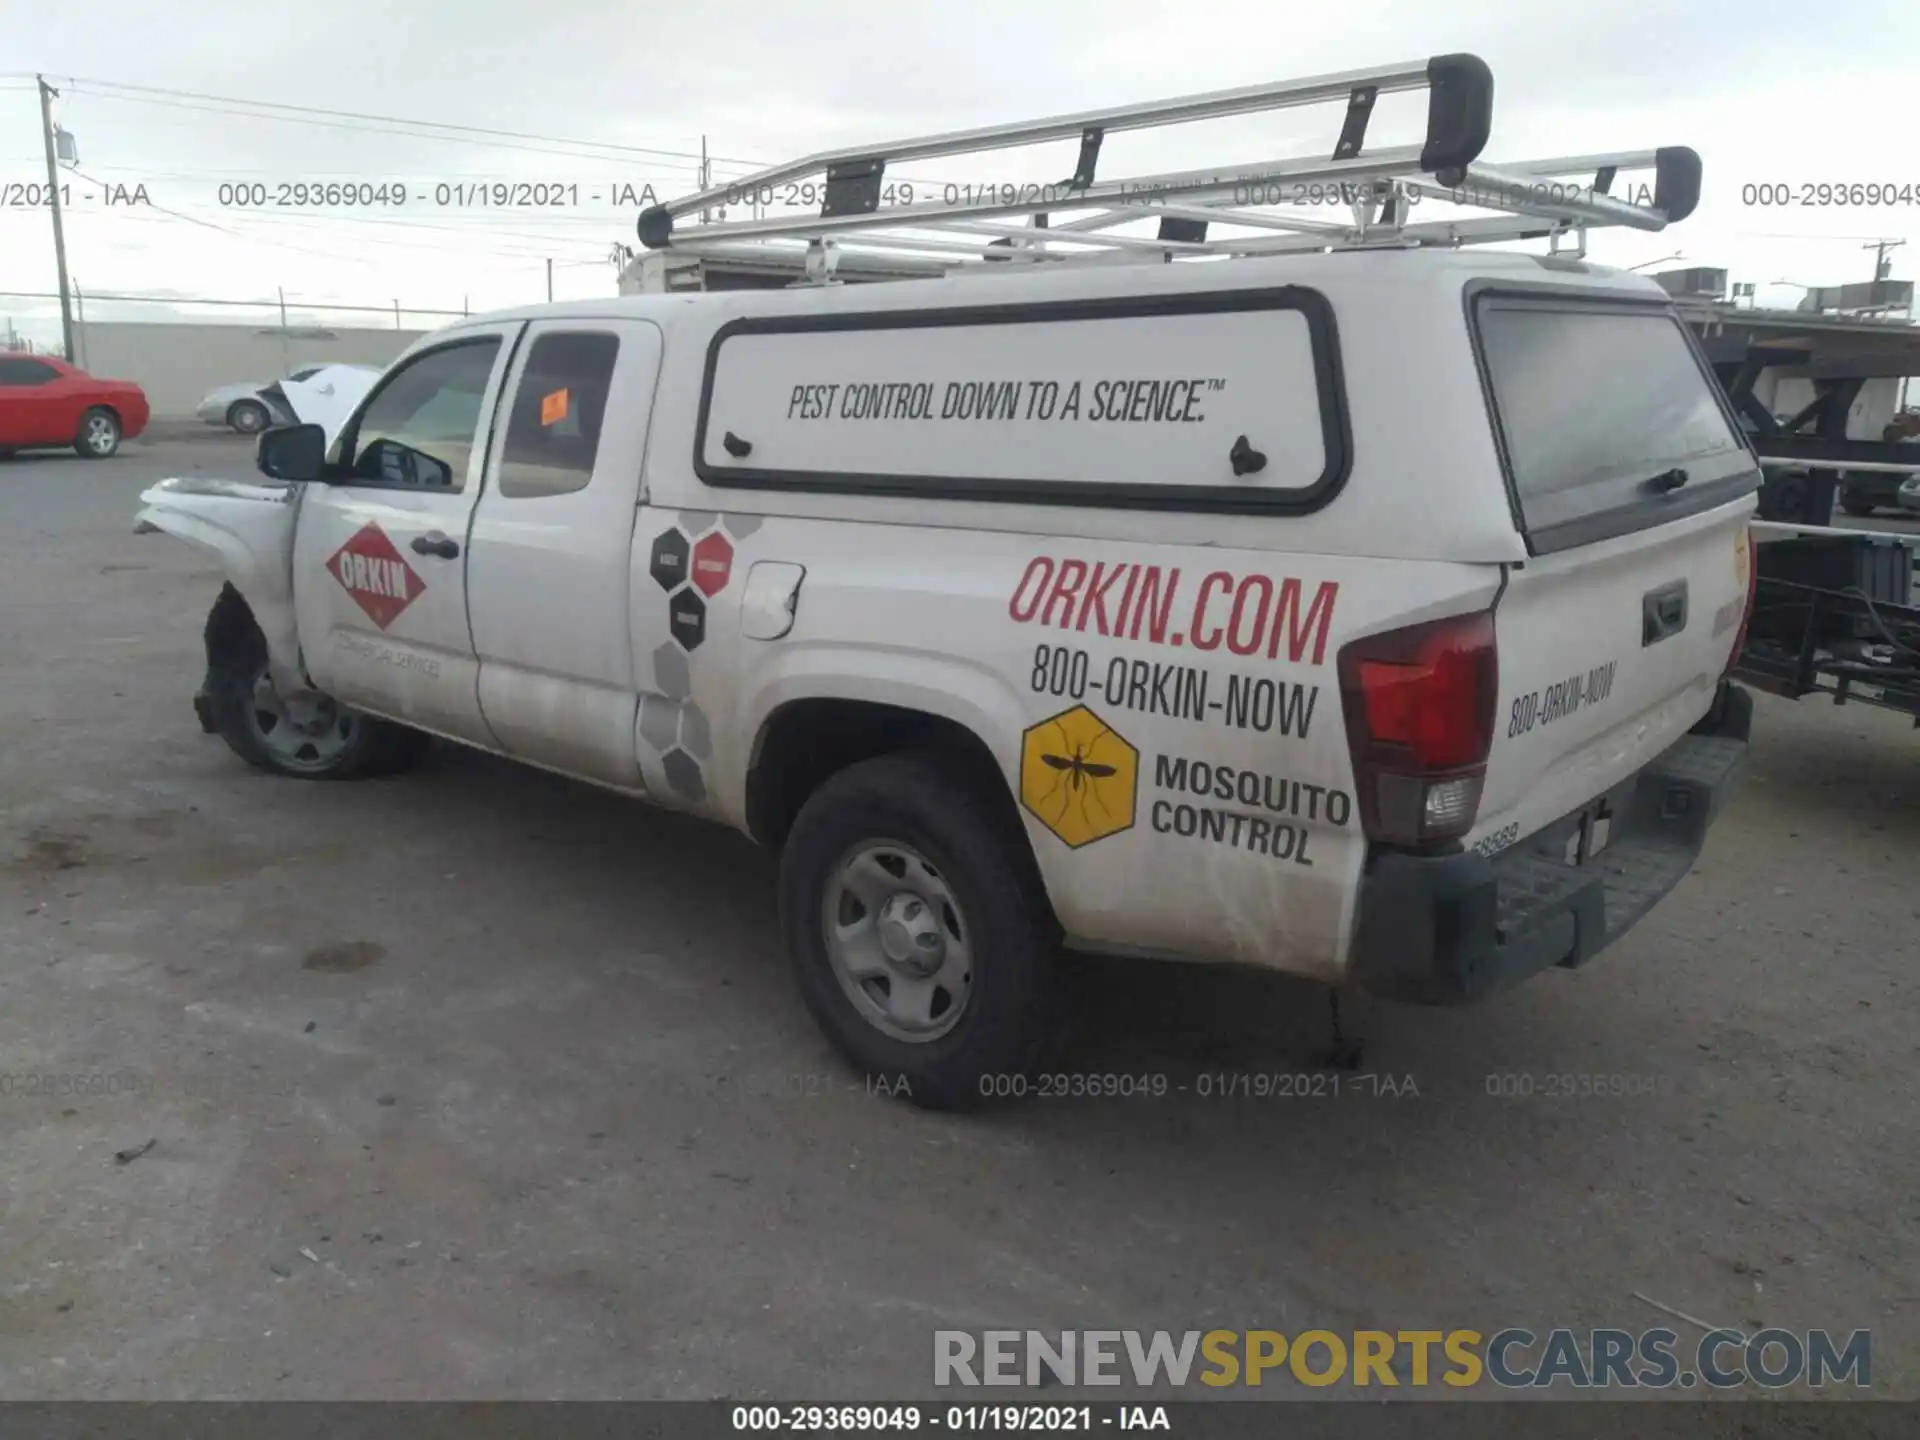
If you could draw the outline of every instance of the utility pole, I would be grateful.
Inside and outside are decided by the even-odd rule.
[[[55,128],[52,116],[51,101],[57,93],[42,76],[36,75],[43,121],[43,136],[59,291],[61,304],[63,340],[63,357],[71,364],[75,355],[72,308],[70,296],[56,155]]]
[[[707,144],[707,138],[704,133],[701,138],[701,151],[699,187],[703,192],[710,187],[711,181]],[[703,225],[709,223],[710,213],[704,206],[701,212],[701,221]]]
[[[553,302],[553,261],[551,257],[546,258],[546,278],[547,300],[549,304]]]
[[[1887,253],[1890,250],[1904,245],[1906,241],[1899,239],[1883,239],[1863,246],[1862,249],[1873,249],[1876,253],[1875,274],[1873,278],[1876,282],[1888,278],[1891,268]]]

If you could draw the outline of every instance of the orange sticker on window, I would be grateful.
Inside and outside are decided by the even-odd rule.
[[[541,425],[550,426],[566,418],[569,412],[569,391],[563,388],[544,395],[541,404]]]

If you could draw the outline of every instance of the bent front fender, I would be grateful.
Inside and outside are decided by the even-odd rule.
[[[274,684],[283,693],[291,693],[306,686],[301,668],[292,586],[292,552],[299,493],[298,488],[210,478],[164,479],[143,493],[134,528],[136,533],[165,532],[209,552],[219,560],[230,583],[246,601],[264,637]]]

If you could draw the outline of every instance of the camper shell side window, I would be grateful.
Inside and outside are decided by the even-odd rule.
[[[1324,506],[1347,480],[1352,447],[1333,310],[1322,293],[1290,285],[1268,289],[934,309],[746,318],[723,324],[710,341],[695,437],[694,472],[712,486],[1226,513],[1303,513]]]

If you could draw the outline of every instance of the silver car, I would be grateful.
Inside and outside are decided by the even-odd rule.
[[[1896,494],[1897,502],[1903,509],[1914,512],[1920,512],[1920,473],[1908,477],[1900,486]]]
[[[307,381],[327,370],[379,372],[371,367],[336,364],[330,362],[304,366],[291,372],[279,382],[239,382],[220,387],[208,393],[196,407],[196,416],[208,424],[224,425],[241,434],[256,434],[271,425],[295,423],[296,419],[286,401],[280,385]]]

